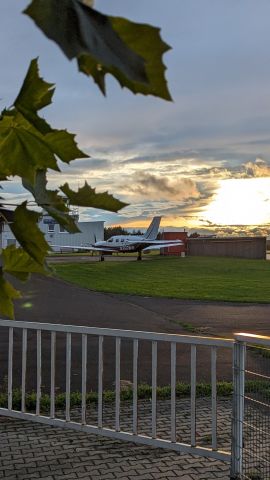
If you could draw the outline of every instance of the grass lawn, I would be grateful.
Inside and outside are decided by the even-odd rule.
[[[184,299],[248,302],[270,303],[270,261],[262,260],[252,260],[229,258],[205,257],[174,257],[164,258],[158,256],[144,262],[102,262],[55,265],[56,275],[65,280],[86,288],[97,291]]]

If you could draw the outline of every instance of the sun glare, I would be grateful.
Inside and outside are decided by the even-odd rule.
[[[206,209],[204,213],[204,219],[220,225],[258,225],[270,222],[270,177],[264,178],[240,179],[221,180],[219,188],[213,200]]]

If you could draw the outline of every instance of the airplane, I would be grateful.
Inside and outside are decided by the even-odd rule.
[[[142,260],[142,252],[163,248],[166,248],[174,246],[183,245],[182,240],[156,240],[161,219],[161,216],[155,216],[152,220],[145,234],[143,235],[120,235],[114,236],[105,241],[96,241],[93,245],[76,247],[76,250],[100,251],[100,261],[104,261],[104,255],[106,252],[111,253],[127,253],[136,252],[138,253],[137,260]],[[75,248],[70,246],[60,246],[63,248]],[[52,247],[57,245],[51,245]]]

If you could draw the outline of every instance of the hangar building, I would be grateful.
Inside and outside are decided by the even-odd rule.
[[[187,254],[193,256],[214,256],[231,257],[255,259],[266,259],[266,237],[260,236],[262,237],[233,237],[201,238],[188,238],[187,245]]]
[[[96,242],[104,240],[104,221],[88,222],[79,222],[77,214],[75,219],[80,232],[78,233],[70,234],[51,217],[47,213],[40,219],[39,226],[40,230],[45,234],[45,238],[48,243],[56,246],[51,249],[58,252],[64,249],[60,247],[70,246],[73,250],[81,246],[85,247],[90,246]]]
[[[44,234],[46,241],[50,244],[58,246],[53,248],[54,251],[62,251],[61,247],[68,246],[74,249],[79,246],[89,246],[97,241],[104,239],[104,221],[90,222],[79,222],[79,217],[77,214],[72,216],[74,216],[80,231],[79,233],[71,234],[64,229],[51,217],[47,214],[43,214],[38,224],[40,229]],[[12,244],[18,244],[9,226],[9,224],[4,221],[4,217],[10,224],[13,218],[13,212],[9,210],[0,209],[0,248],[4,248]]]

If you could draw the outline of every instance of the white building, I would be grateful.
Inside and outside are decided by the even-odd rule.
[[[76,247],[84,246],[85,247],[93,245],[97,241],[104,240],[104,221],[88,222],[76,222],[80,232],[78,233],[70,234],[51,217],[47,214],[44,214],[39,223],[39,228],[45,235],[46,241],[51,245],[53,250],[58,252],[64,250],[66,246],[76,249]]]
[[[100,241],[104,239],[104,221],[90,222],[78,222],[78,215],[74,215],[77,224],[80,231],[79,233],[71,234],[58,224],[52,217],[47,214],[43,214],[38,225],[40,229],[44,234],[46,241],[52,245],[56,245],[52,249],[56,251],[68,250],[63,247],[69,246],[74,249],[79,246],[89,246],[97,241]],[[8,224],[3,222],[2,224],[0,217],[0,248],[4,248],[12,244],[18,244]]]

